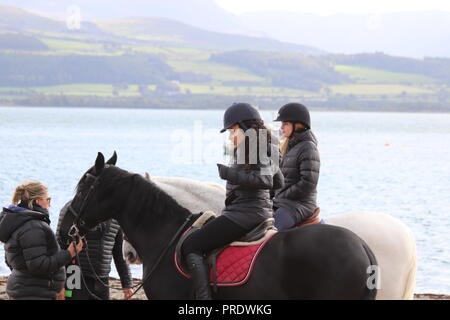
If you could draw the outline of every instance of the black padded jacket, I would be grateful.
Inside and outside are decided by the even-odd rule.
[[[286,208],[298,224],[309,218],[317,207],[317,188],[320,170],[320,157],[317,145],[317,139],[311,130],[306,131],[294,132],[294,136],[289,140],[287,151],[281,162],[280,167],[285,179],[285,186],[276,192],[273,201],[275,208]]]
[[[254,227],[265,220],[273,217],[273,204],[271,198],[271,190],[281,188],[284,182],[283,176],[278,166],[273,166],[270,168],[259,167],[251,169],[248,166],[235,164],[230,167],[221,166],[221,177],[227,181],[226,191],[225,207],[221,214],[240,226],[250,231]],[[268,172],[260,171],[268,168]]]
[[[64,286],[66,277],[64,266],[71,261],[70,253],[66,250],[61,250],[54,233],[49,225],[50,221],[47,213],[23,208],[10,206],[9,208],[4,208],[0,216],[0,241],[5,243],[5,260],[12,272],[8,279],[7,288],[7,293],[10,299],[49,300],[54,299]]]

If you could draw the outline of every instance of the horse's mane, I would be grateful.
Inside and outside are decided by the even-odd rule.
[[[182,206],[171,196],[153,182],[146,179],[138,174],[134,175],[136,189],[137,188],[141,188],[145,195],[146,203],[145,208],[147,209],[144,211],[151,211],[155,219],[163,219],[168,217],[172,217],[175,215],[179,217],[182,212],[188,215],[191,213],[188,209]]]
[[[191,214],[189,210],[183,207],[172,197],[153,182],[145,179],[144,177],[136,173],[132,173],[115,166],[108,166],[103,169],[104,171],[100,178],[101,180],[100,184],[106,189],[113,188],[122,188],[121,194],[130,202],[124,207],[128,208],[124,214],[130,215],[134,215],[137,221],[143,222],[150,218],[153,222],[163,221],[169,218],[180,217],[184,212],[186,215]],[[83,177],[77,187],[77,191],[83,184]]]

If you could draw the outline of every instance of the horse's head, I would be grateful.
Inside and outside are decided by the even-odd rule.
[[[98,153],[94,166],[89,169],[82,177],[78,183],[75,196],[67,208],[68,211],[61,225],[68,225],[72,219],[72,226],[70,231],[74,236],[75,234],[83,236],[91,229],[100,223],[113,217],[114,201],[119,195],[114,192],[118,192],[114,186],[114,181],[110,177],[116,171],[123,171],[115,166],[117,159],[117,155],[115,151],[113,155],[106,163],[102,153]]]

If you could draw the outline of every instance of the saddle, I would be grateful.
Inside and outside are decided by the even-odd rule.
[[[272,218],[264,221],[243,237],[225,247],[216,249],[207,256],[207,260],[210,267],[210,284],[215,289],[219,287],[239,286],[245,284],[249,279],[253,269],[254,264],[259,254],[270,239],[278,232],[274,225],[274,219]],[[181,237],[176,247],[174,258],[175,265],[178,272],[185,277],[191,279],[181,255],[181,248],[184,241],[194,232],[217,215],[210,211],[206,211]],[[318,208],[307,220],[296,227],[320,223],[319,215],[320,209]]]
[[[210,253],[207,258],[208,263],[211,267],[210,274],[211,285],[215,287],[220,286],[225,286],[242,285],[247,281],[251,273],[252,268],[258,254],[263,249],[264,245],[277,231],[274,226],[274,218],[265,220],[239,240],[232,243],[223,248],[219,248]],[[183,243],[191,234],[199,229],[209,220],[215,218],[216,215],[210,211],[206,211],[195,222],[181,237],[176,247],[174,260],[177,271],[187,278],[190,278],[181,255],[181,248]]]
[[[320,208],[317,208],[313,213],[311,216],[301,223],[296,225],[296,227],[299,227],[314,224],[320,224],[322,220],[321,220],[319,216],[320,212]]]

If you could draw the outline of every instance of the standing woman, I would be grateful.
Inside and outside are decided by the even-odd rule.
[[[308,110],[304,105],[297,103],[290,103],[279,109],[278,118],[274,121],[282,121],[281,130],[283,137],[280,148],[282,159],[280,166],[285,179],[285,186],[276,192],[273,200],[275,213],[275,225],[278,230],[285,230],[303,222],[311,216],[317,208],[317,192],[316,188],[319,180],[320,162],[320,158],[317,146],[318,142],[316,137],[311,130],[311,125],[310,114]]]
[[[38,181],[29,181],[17,187],[14,193],[11,206],[4,208],[0,215],[0,241],[5,243],[5,260],[12,272],[8,279],[6,292],[11,300],[55,300],[64,287],[65,281],[65,267],[76,254],[76,250],[80,252],[83,246],[82,240],[76,246],[72,245],[66,250],[60,250],[55,235],[50,227],[49,210],[51,198],[49,196],[47,187]]]

